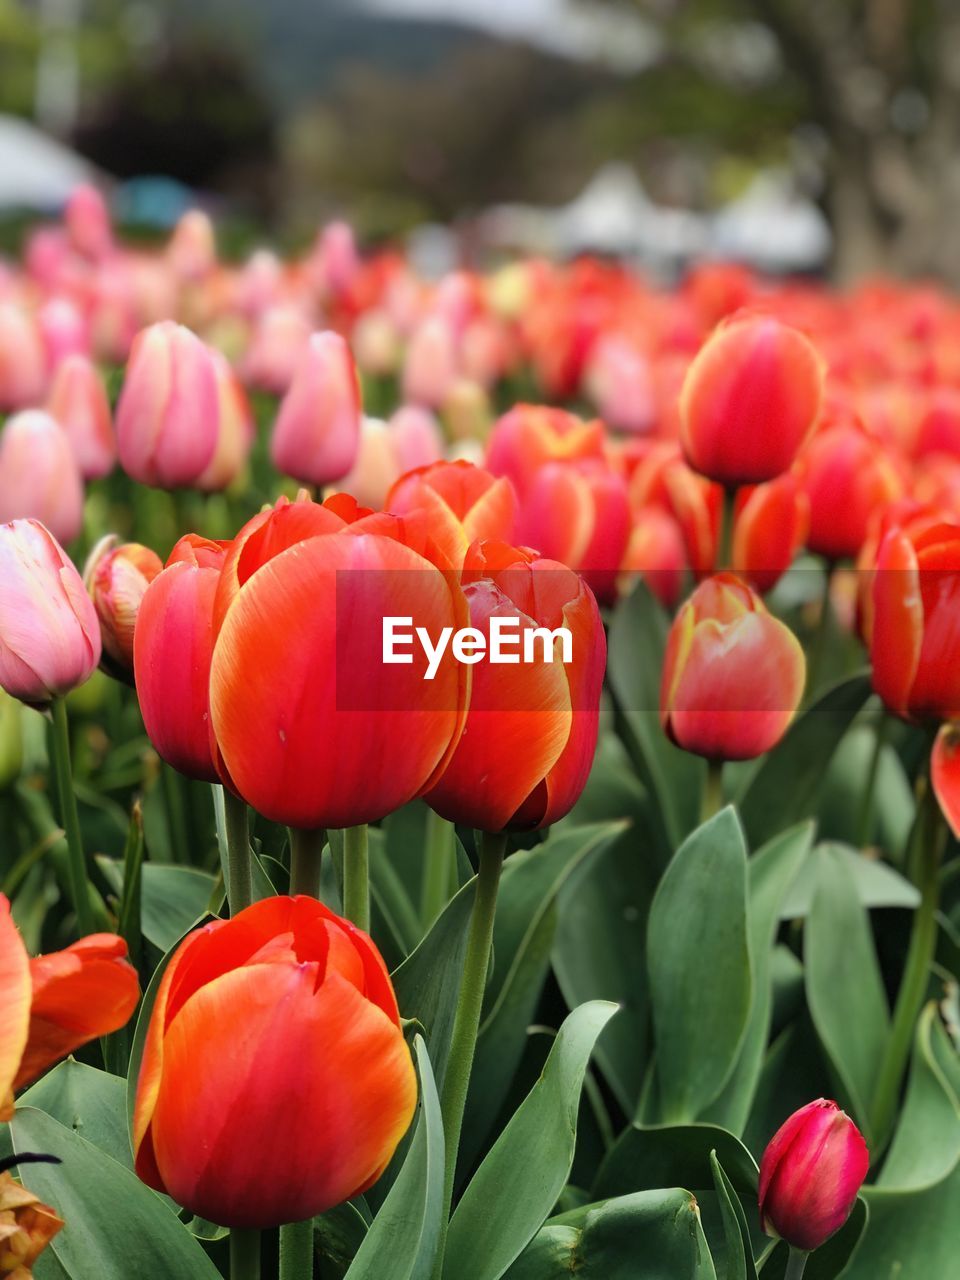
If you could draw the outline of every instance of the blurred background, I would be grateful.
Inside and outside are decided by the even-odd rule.
[[[265,238],[289,251],[309,241],[320,221],[345,215],[366,243],[403,240],[426,272],[515,250],[569,257],[586,250],[624,257],[669,280],[691,261],[711,257],[742,260],[768,270],[851,278],[876,269],[960,284],[960,1],[951,0],[0,0],[0,249],[15,250],[24,227],[39,214],[56,214],[78,179],[94,177],[107,188],[116,215],[130,234],[164,235],[185,209],[198,203],[217,215],[226,252],[242,253]]]

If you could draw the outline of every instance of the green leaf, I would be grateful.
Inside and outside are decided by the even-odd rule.
[[[60,1157],[61,1165],[32,1164],[25,1170],[27,1186],[65,1219],[66,1225],[48,1248],[59,1267],[46,1274],[81,1280],[129,1280],[133,1277],[175,1276],[179,1280],[220,1280],[215,1266],[165,1202],[128,1170],[89,1142],[44,1113],[33,1108],[18,1108],[10,1126],[16,1151],[39,1151]],[[41,1280],[45,1274],[39,1263],[34,1274]]]
[[[739,807],[746,832],[754,845],[767,841],[787,826],[807,818],[815,808],[815,799],[834,751],[871,692],[869,675],[861,673],[842,681],[825,692],[794,722],[781,742],[765,758],[751,778]]]
[[[205,915],[215,883],[215,878],[207,872],[188,866],[146,862],[142,866],[141,914],[143,935],[158,949],[165,952]],[[119,896],[123,891],[123,864],[118,860],[99,857],[95,860],[110,886]]]
[[[413,1140],[402,1168],[364,1238],[346,1274],[346,1280],[423,1280],[431,1275],[439,1240],[444,1204],[444,1138],[440,1106],[429,1058],[423,1038],[418,1035],[415,1046],[420,1082],[420,1112]]]
[[[348,1201],[314,1219],[314,1248],[321,1260],[320,1269],[324,1280],[343,1280],[367,1233],[369,1224],[355,1201]]]
[[[905,1192],[867,1188],[861,1193],[869,1208],[869,1226],[852,1261],[843,1273],[844,1280],[952,1280],[957,1270],[957,1207],[960,1202],[960,1165],[948,1178],[925,1191]]]
[[[569,1176],[574,1156],[580,1096],[587,1065],[598,1037],[617,1008],[609,1003],[596,1001],[579,1007],[566,1018],[549,1053],[542,1075],[508,1123],[465,1190],[449,1225],[443,1274],[447,1280],[498,1280],[538,1231],[553,1208]]]
[[[656,1188],[661,1185],[679,1185],[698,1193],[712,1186],[710,1155],[715,1151],[739,1190],[756,1193],[759,1170],[750,1152],[735,1135],[714,1125],[697,1124],[686,1126],[632,1126],[625,1131],[611,1149],[598,1174],[592,1193],[598,1199]]]
[[[751,858],[748,865],[749,898],[748,903],[750,951],[753,968],[753,997],[747,1030],[734,1071],[720,1095],[705,1113],[705,1118],[739,1134],[743,1133],[760,1076],[770,1031],[772,1003],[771,960],[782,900],[808,858],[814,837],[814,823],[808,822],[792,828],[772,840]]]
[[[485,995],[483,1014],[464,1121],[458,1164],[468,1169],[475,1160],[490,1129],[504,1103],[526,1045],[529,1025],[535,1020],[537,1005],[548,973],[556,925],[556,899],[562,888],[586,861],[600,855],[623,830],[623,823],[607,823],[581,827],[564,827],[534,849],[513,854],[505,864],[498,900],[494,931],[492,971]]]
[[[855,1202],[847,1222],[828,1241],[809,1256],[802,1280],[847,1280],[851,1273],[846,1268],[857,1252],[866,1231],[870,1214],[866,1203],[861,1195]],[[781,1242],[762,1268],[762,1280],[784,1280],[789,1248]],[[932,1272],[928,1280],[934,1280]]]
[[[913,884],[889,865],[846,845],[830,842],[836,858],[845,863],[854,881],[859,902],[866,908],[916,908],[920,900],[919,892]],[[824,863],[818,857],[806,861],[787,893],[780,912],[781,920],[804,919],[809,913],[818,885],[818,878]]]
[[[620,731],[643,784],[655,800],[659,841],[667,857],[697,823],[704,765],[701,759],[677,748],[668,739],[659,722],[660,681],[669,619],[642,580],[631,594],[617,605],[609,629],[607,673],[617,706]]]
[[[889,1035],[889,1012],[868,916],[860,902],[850,867],[834,845],[821,845],[813,855],[820,862],[816,892],[804,931],[807,1003],[820,1041],[848,1096],[856,1118],[869,1144],[871,1140],[868,1109],[877,1069]]]
[[[122,1078],[83,1064],[69,1057],[44,1076],[19,1098],[18,1106],[32,1107],[47,1114],[129,1169],[134,1168],[128,1128],[125,1121],[125,1082]]]
[[[378,910],[395,941],[402,955],[406,956],[415,948],[423,935],[418,914],[401,878],[392,862],[387,849],[383,832],[373,827],[368,833],[372,906]]]
[[[673,1124],[695,1120],[721,1092],[734,1068],[747,1025],[752,999],[752,979],[747,924],[746,853],[742,832],[734,810],[729,806],[692,834],[681,846],[660,882],[650,912],[648,927],[648,964],[662,1117]]]
[[[581,1280],[716,1280],[716,1274],[702,1229],[696,1202],[687,1191],[673,1189],[642,1192],[591,1205],[571,1215],[549,1221],[506,1273],[506,1280],[570,1280],[571,1275]]]
[[[721,1280],[758,1280],[752,1250],[752,1242],[743,1207],[734,1189],[717,1158],[716,1152],[712,1151],[710,1157],[711,1169],[720,1207],[726,1246],[725,1268]]]
[[[876,749],[876,720],[855,725],[842,739],[828,769],[819,803],[819,829],[823,838],[859,845],[862,839],[860,828],[862,808]],[[914,818],[916,808],[913,790],[901,759],[894,746],[886,742],[881,747],[870,797],[870,823],[863,834],[867,844],[878,844],[887,851],[897,853],[905,847]]]

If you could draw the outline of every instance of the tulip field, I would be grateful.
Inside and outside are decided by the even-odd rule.
[[[938,287],[871,278],[845,291],[708,262],[668,289],[613,261],[513,259],[427,281],[398,250],[363,251],[345,224],[328,225],[302,255],[225,261],[207,215],[189,212],[160,247],[126,245],[94,188],[78,188],[60,220],[33,228],[0,280],[0,1278],[51,1280],[925,1280],[955,1280],[960,1240],[960,301]]]

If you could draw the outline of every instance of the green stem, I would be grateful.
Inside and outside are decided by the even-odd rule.
[[[424,929],[428,928],[439,915],[448,900],[455,843],[455,827],[429,808],[427,818],[420,914]]]
[[[784,1275],[784,1280],[801,1280],[804,1272],[809,1254],[805,1251],[800,1250],[791,1246],[789,1255]]]
[[[452,1203],[461,1130],[474,1058],[491,951],[498,890],[507,838],[503,833],[483,833],[481,840],[475,902],[472,909],[466,952],[441,1100],[445,1145],[444,1211],[435,1274],[441,1274],[446,1230]]]
[[[283,1225],[280,1231],[279,1280],[313,1280],[313,1236],[314,1226],[312,1218],[304,1221]]]
[[[343,915],[367,933],[370,928],[369,862],[368,835],[366,823],[344,830],[343,879]]]
[[[290,894],[319,897],[322,853],[325,841],[325,832],[323,828],[305,830],[293,828],[291,834]]]
[[[857,846],[864,849],[868,846],[873,827],[874,796],[879,768],[883,753],[889,721],[885,708],[881,705],[875,728],[873,748],[861,798],[856,829]]]
[[[811,645],[807,673],[806,694],[808,700],[812,700],[816,694],[826,650],[831,612],[831,586],[835,565],[831,562],[827,562],[824,567],[824,577],[818,618]]]
[[[260,1280],[261,1272],[261,1232],[256,1229],[246,1229],[234,1228],[230,1230],[229,1241],[230,1265],[230,1280]]]
[[[937,914],[940,892],[940,867],[946,843],[946,827],[932,788],[928,785],[920,805],[911,835],[907,863],[921,892],[921,900],[914,916],[906,962],[896,1002],[890,1033],[878,1072],[872,1107],[872,1124],[875,1147],[878,1151],[886,1142],[895,1114],[903,1075],[910,1057],[916,1023],[927,993],[930,967],[935,954],[937,935]]]
[[[58,794],[61,822],[65,832],[68,854],[68,869],[71,894],[81,936],[94,932],[96,926],[85,862],[73,783],[68,723],[66,705],[61,697],[52,701],[51,710],[53,724],[52,743],[53,766]]]
[[[231,917],[253,903],[252,856],[249,838],[247,803],[236,796],[227,788],[223,788],[225,826],[228,863],[228,899]]]
[[[170,855],[174,862],[189,862],[188,849],[188,839],[181,790],[181,778],[173,768],[164,762],[160,764],[160,782],[163,792],[169,837]]]
[[[719,760],[708,759],[701,802],[701,823],[705,822],[719,812],[723,805],[723,787],[722,782],[723,762]]]
[[[734,571],[733,558],[733,548],[735,517],[736,487],[723,487],[717,557],[715,566],[717,572]]]

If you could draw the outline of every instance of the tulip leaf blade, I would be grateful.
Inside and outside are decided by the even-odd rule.
[[[505,1280],[570,1280],[571,1274],[582,1280],[651,1280],[716,1280],[716,1273],[694,1198],[686,1190],[674,1188],[645,1191],[584,1206],[573,1212],[550,1219],[506,1273]]]
[[[60,1063],[35,1083],[20,1097],[18,1105],[33,1108],[44,1113],[73,1131],[121,1164],[132,1170],[133,1162],[129,1134],[125,1121],[125,1079],[76,1061],[71,1057]]]
[[[757,1271],[753,1256],[750,1234],[743,1207],[714,1150],[710,1155],[710,1164],[720,1209],[726,1246],[725,1267],[721,1280],[757,1280]]]
[[[403,1165],[384,1202],[369,1228],[345,1276],[345,1280],[420,1280],[431,1275],[439,1242],[444,1201],[444,1136],[439,1100],[425,1041],[417,1035],[415,1047],[420,1083],[420,1110],[413,1138]]]
[[[657,1079],[662,1120],[675,1124],[688,1123],[700,1116],[719,1095],[732,1074],[743,1042],[751,1008],[753,985],[747,917],[747,859],[742,830],[734,810],[729,806],[695,831],[679,849],[660,882],[650,910],[647,939],[647,960],[657,1053]]]
[[[443,1275],[445,1280],[499,1280],[544,1224],[569,1176],[574,1154],[580,1097],[585,1073],[597,1040],[617,1008],[609,1002],[592,1001],[573,1010],[562,1023],[540,1077],[507,1124],[467,1186],[451,1220],[447,1238]]]
[[[166,952],[195,924],[205,916],[216,879],[207,872],[195,867],[147,862],[141,866],[141,902],[142,930],[144,937],[161,951]],[[101,856],[96,859],[98,867],[113,890],[119,894],[124,891],[122,861]]]
[[[868,914],[860,902],[851,870],[834,845],[819,845],[814,855],[819,861],[817,888],[805,927],[804,942],[806,991],[809,1010],[820,1041],[847,1094],[856,1119],[870,1146],[871,1140],[869,1109],[871,1093],[890,1029],[889,1011]]]
[[[30,1164],[24,1180],[33,1192],[56,1209],[67,1224],[47,1248],[56,1265],[48,1272],[37,1267],[36,1276],[65,1276],[72,1280],[130,1280],[131,1276],[176,1276],[178,1280],[219,1280],[217,1268],[167,1204],[130,1171],[75,1132],[40,1110],[19,1107],[10,1127],[16,1151],[40,1151],[60,1157],[61,1165]]]
[[[755,1195],[758,1181],[758,1168],[750,1152],[737,1136],[713,1124],[698,1123],[684,1126],[631,1126],[622,1133],[608,1153],[599,1171],[590,1193],[599,1200],[654,1189],[663,1185],[680,1185],[696,1193],[711,1188],[710,1152],[717,1151],[732,1183],[739,1190]]]

